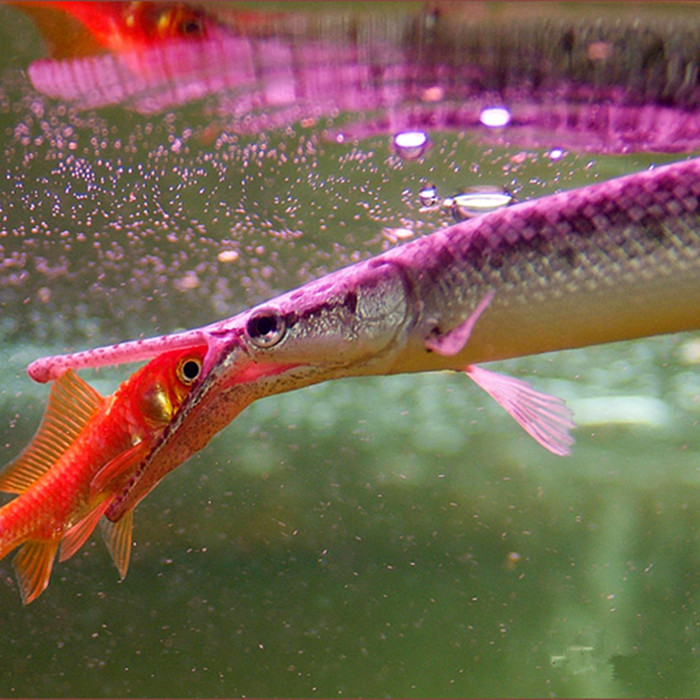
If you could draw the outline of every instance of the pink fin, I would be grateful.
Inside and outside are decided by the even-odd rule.
[[[125,578],[128,569],[132,544],[133,513],[133,509],[127,511],[118,521],[114,522],[107,519],[102,520],[100,524],[101,533],[112,558],[119,572],[121,581]]]
[[[32,540],[25,543],[20,549],[13,561],[23,604],[29,604],[41,594],[48,585],[59,541],[59,539],[42,541]]]
[[[572,420],[572,412],[560,398],[534,390],[527,382],[472,365],[465,368],[466,374],[495,400],[541,445],[553,453],[561,456],[570,454],[570,446],[575,442],[569,431],[576,426]]]
[[[426,348],[443,356],[452,356],[458,354],[466,345],[476,323],[495,295],[493,289],[481,300],[472,314],[461,324],[452,330],[447,332],[425,340],[425,344]]]
[[[110,499],[104,499],[100,504],[91,511],[81,520],[76,524],[67,530],[61,542],[59,561],[62,562],[73,556],[82,546],[88,538],[96,526],[100,518],[110,505]]]

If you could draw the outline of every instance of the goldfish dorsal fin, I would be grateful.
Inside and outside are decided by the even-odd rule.
[[[105,499],[89,512],[84,518],[67,530],[61,542],[59,561],[62,562],[73,556],[82,546],[95,528],[100,518],[110,505],[111,499]]]
[[[121,581],[125,578],[128,569],[132,544],[133,514],[133,510],[128,510],[118,521],[114,522],[104,518],[100,523],[101,532],[109,552],[119,572]]]
[[[76,374],[71,370],[67,370],[53,385],[42,422],[32,441],[16,460],[10,463],[0,475],[0,491],[21,494],[53,466],[74,441],[103,404],[105,399]]]
[[[59,539],[38,541],[33,539],[25,543],[20,549],[13,562],[20,590],[22,601],[25,605],[30,603],[43,592],[48,585],[53,564],[59,541]]]

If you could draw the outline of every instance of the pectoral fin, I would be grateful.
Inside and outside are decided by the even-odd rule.
[[[23,604],[27,605],[39,596],[48,585],[59,541],[59,539],[53,540],[38,541],[34,540],[26,542],[19,550],[13,561]]]
[[[541,445],[551,452],[558,455],[568,455],[574,440],[569,431],[576,426],[572,420],[572,412],[561,399],[538,391],[522,380],[497,373],[471,364],[464,370],[467,375],[494,399]]]
[[[90,484],[90,493],[94,496],[102,494],[113,480],[140,462],[147,454],[151,446],[149,442],[139,442],[115,457],[102,467],[95,475]]]
[[[86,516],[76,524],[67,530],[61,542],[59,561],[62,562],[73,556],[82,546],[88,538],[96,526],[100,518],[111,504],[111,499],[105,499]]]
[[[474,311],[465,321],[455,328],[446,332],[429,338],[425,340],[425,344],[426,348],[441,355],[448,356],[452,356],[458,354],[466,345],[476,323],[495,295],[495,291],[490,291],[479,303]]]
[[[121,581],[125,578],[128,569],[132,544],[133,514],[133,510],[128,510],[119,521],[113,522],[105,518],[100,522],[100,527],[103,538],[113,560],[119,572]]]

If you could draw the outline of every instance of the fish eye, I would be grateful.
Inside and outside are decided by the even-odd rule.
[[[199,358],[188,358],[181,361],[177,369],[177,374],[178,378],[183,384],[188,385],[192,384],[198,377],[201,371],[202,363]]]
[[[284,318],[275,312],[267,310],[251,317],[246,324],[246,330],[249,337],[253,344],[261,348],[268,348],[273,346],[280,342],[284,335],[286,330],[286,324]]]
[[[203,24],[201,18],[194,15],[181,21],[179,29],[181,35],[188,36],[201,35],[203,32]]]

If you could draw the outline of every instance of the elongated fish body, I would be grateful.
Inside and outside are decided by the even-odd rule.
[[[566,454],[571,443],[569,413],[561,401],[536,391],[524,383],[489,371],[475,364],[523,355],[700,328],[700,160],[693,159],[519,204],[445,229],[319,279],[226,320],[186,332],[36,361],[28,368],[32,377],[43,382],[66,367],[94,366],[149,357],[170,349],[206,344],[202,376],[171,424],[107,511],[107,518],[117,519],[154,487],[161,477],[204,446],[209,439],[255,399],[335,378],[447,369],[463,370],[493,397],[540,443],[557,454]]]
[[[390,370],[395,373],[443,367],[457,369],[462,365],[700,328],[700,160],[696,159],[525,203],[437,233],[410,246],[394,249],[379,259],[396,264],[405,273],[407,289],[419,302],[413,306],[407,338]],[[490,291],[495,295],[460,353],[453,357],[425,353],[424,340],[436,327],[440,332],[456,327]]]
[[[56,551],[61,544],[61,561],[73,555],[86,540],[109,505],[112,497],[126,486],[132,470],[148,453],[183,401],[198,375],[204,353],[202,349],[166,353],[139,370],[109,397],[103,398],[71,370],[62,375],[53,386],[45,416],[35,438],[19,457],[0,474],[0,490],[20,495],[0,509],[0,559],[18,546],[22,547],[14,562],[24,603],[29,603],[47,587]],[[106,527],[105,539],[122,576],[126,574],[131,543],[131,513],[114,528]]]

